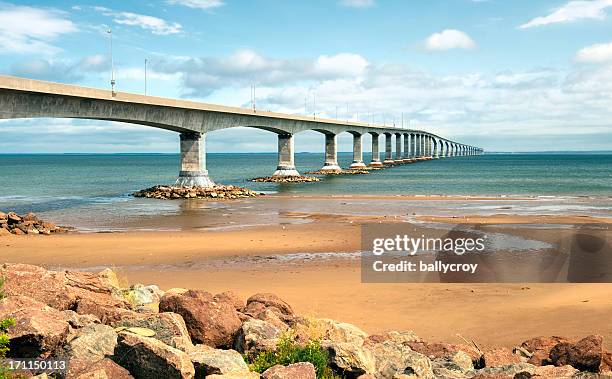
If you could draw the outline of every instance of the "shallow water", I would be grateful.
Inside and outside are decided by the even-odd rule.
[[[288,195],[349,195],[370,194],[393,195],[451,195],[535,197],[534,201],[439,201],[433,202],[405,201],[401,203],[382,201],[372,207],[372,203],[351,199],[351,207],[339,200],[333,204],[322,202],[299,202],[287,200],[271,207],[251,201],[227,203],[162,201],[132,198],[129,193],[153,185],[173,182],[178,171],[179,155],[135,154],[131,155],[0,155],[0,209],[21,212],[35,211],[60,222],[92,230],[125,229],[124,225],[135,225],[137,220],[139,230],[158,229],[159,225],[145,219],[156,216],[192,216],[187,228],[224,228],[236,225],[293,222],[297,220],[282,216],[283,212],[329,212],[343,214],[399,214],[408,217],[412,214],[489,214],[500,213],[523,214],[580,214],[609,216],[612,210],[612,154],[495,154],[473,157],[457,157],[394,167],[369,174],[325,178],[322,182],[285,185],[248,182],[249,178],[268,175],[273,172],[276,162],[276,154],[208,154],[208,167],[211,177],[219,183],[245,186],[255,190]],[[322,154],[296,153],[296,166],[303,172],[319,168],[323,160]],[[346,168],[351,162],[351,153],[339,153],[339,163]]]

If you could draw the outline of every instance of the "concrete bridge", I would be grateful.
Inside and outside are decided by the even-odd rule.
[[[353,162],[350,169],[365,168],[362,151],[362,136],[368,132],[372,137],[372,159],[369,166],[381,166],[388,164],[407,163],[428,158],[432,159],[483,154],[482,149],[446,139],[425,131],[369,124],[360,122],[318,118],[313,116],[294,115],[148,96],[12,77],[0,76],[0,119],[39,118],[72,118],[114,121],[144,125],[174,131],[180,134],[181,166],[176,184],[184,186],[209,186],[213,184],[206,168],[205,136],[207,132],[234,127],[251,127],[276,133],[278,138],[278,164],[274,176],[299,176],[294,163],[294,135],[302,131],[315,130],[325,135],[325,160],[322,170],[339,170],[337,159],[337,135],[347,132],[353,135]],[[379,139],[383,135],[385,140],[384,161],[380,160]]]

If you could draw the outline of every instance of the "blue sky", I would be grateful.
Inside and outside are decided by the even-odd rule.
[[[115,69],[119,91],[140,92],[144,91],[144,60],[148,59],[148,94],[166,97],[179,97],[229,105],[250,106],[250,84],[256,83],[257,105],[261,108],[290,113],[316,113],[322,116],[347,118],[399,124],[403,112],[406,124],[494,151],[612,150],[612,0],[566,1],[439,0],[421,1],[343,0],[282,1],[278,0],[177,0],[98,2],[78,1],[40,1],[0,2],[0,73],[108,89],[110,73],[108,28],[113,31]],[[177,137],[174,133],[139,126],[97,121],[36,119],[0,121],[0,152],[177,152]],[[276,151],[276,138],[268,132],[239,128],[211,133],[208,139],[209,152]],[[322,151],[323,136],[313,131],[296,135],[297,151]],[[351,136],[340,135],[340,150],[349,151]]]

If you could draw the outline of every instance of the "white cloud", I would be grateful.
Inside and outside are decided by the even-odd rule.
[[[72,22],[66,18],[64,13],[52,9],[28,7],[29,6],[17,6],[10,4],[0,3],[0,53],[21,53],[54,54],[62,50],[55,46],[51,42],[61,35],[78,31],[77,28]]]
[[[587,19],[592,19],[601,20],[606,18],[606,8],[611,7],[612,5],[612,0],[594,0],[586,1],[580,0],[578,1],[571,1],[562,6],[546,16],[537,17],[524,24],[520,25],[519,28],[523,29],[559,23],[567,23]]]
[[[612,43],[603,43],[601,44],[596,44],[583,48],[577,52],[575,57],[575,61],[582,63],[595,63],[608,62],[612,61]]]
[[[169,22],[163,19],[157,17],[133,13],[131,12],[116,12],[110,9],[103,7],[94,7],[95,10],[103,14],[103,15],[113,17],[113,21],[118,24],[133,26],[137,26],[143,29],[148,30],[157,35],[168,35],[180,33],[182,28],[181,24],[174,22]]]
[[[224,2],[220,0],[168,0],[167,2],[171,4],[177,4],[192,8],[199,9],[210,9],[222,6]]]
[[[465,33],[461,31],[453,29],[447,29],[431,35],[425,40],[425,49],[432,51],[437,51],[455,49],[472,49],[476,47],[475,42]]]
[[[340,3],[342,6],[356,8],[366,8],[371,7],[375,5],[375,0],[341,0]]]
[[[356,54],[342,53],[329,56],[325,55],[312,59],[276,59],[263,56],[253,50],[241,49],[226,57],[214,57],[194,58],[176,57],[163,60],[154,63],[155,67],[159,72],[169,73],[182,72],[184,86],[189,95],[206,96],[223,87],[237,87],[248,86],[253,82],[263,86],[280,86],[297,81],[341,79],[346,78],[353,79],[362,75],[369,65],[366,59]]]

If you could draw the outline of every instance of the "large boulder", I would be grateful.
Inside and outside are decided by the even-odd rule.
[[[116,326],[120,324],[123,319],[138,317],[138,313],[129,309],[118,306],[110,301],[101,300],[94,298],[79,298],[75,308],[77,313],[82,314],[88,314],[93,315],[99,319],[103,323],[107,325]]]
[[[77,330],[73,338],[68,341],[67,345],[64,349],[67,356],[72,359],[79,359],[87,361],[97,361],[113,355],[117,344],[117,334],[113,328],[106,325],[93,323]]]
[[[483,367],[496,367],[521,363],[521,357],[518,355],[513,353],[510,349],[506,348],[494,348],[496,349],[491,349],[484,352],[481,362]]]
[[[448,370],[453,371],[456,376],[460,376],[456,373],[465,373],[469,371],[474,369],[473,361],[471,357],[466,353],[462,351],[458,351],[450,356],[445,356],[438,358],[433,359],[432,364],[434,369],[434,373],[439,372],[445,372],[448,377]],[[443,376],[445,375],[438,374],[438,376]]]
[[[363,344],[368,335],[365,332],[352,324],[339,322],[329,319],[320,319],[316,321],[323,330],[323,341],[326,343],[351,343],[360,345]]]
[[[380,343],[374,344],[368,347],[375,359],[375,367],[374,376],[378,378],[391,378],[400,375],[409,375],[415,378],[419,378],[434,379],[431,361],[424,355],[414,351],[408,346],[403,344],[399,344],[389,340]]]
[[[94,361],[79,359],[70,359],[66,376],[65,379],[133,379],[133,377],[129,372],[129,371],[115,363],[115,362],[108,358]]]
[[[150,337],[146,337],[128,332],[123,331],[119,333],[118,344],[115,350],[115,358],[116,362],[127,369],[135,378],[161,378],[174,379],[193,378],[195,374],[195,369],[189,357],[185,352],[169,346],[158,340]]]
[[[535,371],[535,366],[528,363],[520,363],[516,364],[496,367],[489,367],[471,371],[467,372],[467,376],[473,379],[515,378],[519,373],[518,377],[524,377],[528,375],[532,375]]]
[[[547,365],[545,366],[539,366],[535,368],[532,377],[537,378],[554,378],[561,379],[565,378],[570,379],[580,371],[569,365],[563,366],[559,366]]]
[[[207,379],[260,379],[260,375],[258,373],[254,372],[251,372],[247,373],[238,373],[218,374],[210,375],[205,378]]]
[[[271,293],[259,293],[248,298],[246,306],[242,312],[256,318],[264,319],[261,314],[267,310],[274,313],[284,322],[289,323],[293,323],[294,316],[294,312],[291,306],[276,295]]]
[[[164,292],[160,290],[158,286],[154,285],[150,285],[146,286],[141,284],[135,284],[126,289],[121,289],[122,296],[130,301],[130,302],[134,307],[151,304],[159,302],[164,293]]]
[[[192,340],[196,343],[199,343],[218,348],[230,348],[235,334],[241,326],[241,321],[233,305],[227,302],[221,302],[215,301],[213,295],[205,291],[197,290],[190,290],[182,294],[165,294],[160,301],[159,308],[160,312],[173,312],[182,316],[184,320]]]
[[[365,374],[372,374],[376,372],[376,359],[371,350],[359,344],[346,342],[339,342],[328,345],[329,358],[331,367],[336,371],[339,372],[348,377],[356,377]]]
[[[69,325],[63,318],[62,312],[52,308],[41,302],[25,296],[18,295],[5,298],[0,301],[0,319],[14,318],[16,324],[8,329],[8,335],[10,339],[10,356],[32,358],[49,356],[59,351],[65,342],[69,331]]]
[[[252,319],[243,323],[236,334],[234,342],[234,349],[249,356],[253,357],[264,351],[275,351],[282,331],[274,325],[265,321],[256,319]]]
[[[460,351],[467,353],[471,358],[474,363],[480,361],[482,353],[477,349],[475,347],[463,344],[430,343],[422,341],[420,342],[410,342],[408,344],[413,350],[425,355],[431,359],[450,358]]]
[[[179,314],[170,312],[164,312],[148,315],[141,315],[126,317],[116,324],[120,327],[137,327],[151,329],[156,333],[153,337],[173,347],[186,352],[193,348],[193,344],[183,318]]]
[[[262,375],[262,379],[316,379],[316,373],[315,368],[313,364],[308,362],[299,362],[301,363],[292,364],[285,366],[280,365],[276,365],[272,367],[265,371]]]
[[[550,359],[553,364],[557,366],[562,366],[569,365],[581,371],[600,372],[607,370],[607,364],[605,361],[606,353],[603,347],[603,337],[599,335],[590,335],[575,343],[568,343],[566,342],[557,344],[550,352]]]
[[[238,295],[231,291],[225,291],[214,296],[214,300],[218,302],[223,302],[228,303],[234,306],[237,311],[242,311],[246,304],[243,298],[239,297]]]
[[[232,374],[241,374],[246,375],[249,373],[249,369],[242,356],[236,350],[222,350],[213,348],[206,345],[196,345],[188,354],[195,368],[195,378],[204,378],[210,375],[219,374],[223,375]]]
[[[546,365],[550,364],[549,355],[553,347],[560,343],[568,343],[572,341],[564,337],[556,336],[539,336],[522,342],[521,347],[530,353],[531,355],[528,362],[535,365]]]
[[[0,268],[0,276],[5,277],[4,291],[8,295],[18,295],[25,294],[58,310],[76,309],[77,313],[84,314],[94,314],[104,322],[102,312],[92,312],[98,308],[115,309],[126,310],[130,308],[129,303],[116,294],[108,282],[94,273],[50,271],[38,266],[22,264],[3,264]],[[85,302],[90,304],[80,305]]]

